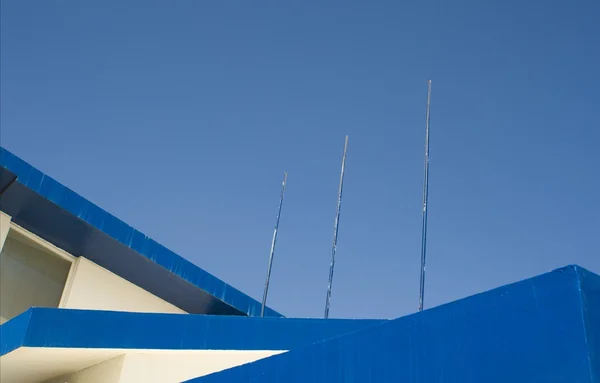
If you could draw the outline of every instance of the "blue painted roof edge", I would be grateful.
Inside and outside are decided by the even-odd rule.
[[[366,328],[300,347],[285,354],[281,354],[215,373],[188,380],[186,383],[196,382],[247,381],[257,382],[284,381],[290,368],[298,369],[300,361],[306,364],[305,369],[324,372],[325,366],[343,361],[349,363],[349,355],[327,355],[323,353],[338,354],[350,347],[353,338],[370,339],[374,345],[360,344],[367,349],[372,348],[375,353],[381,346],[381,337],[372,337],[382,328],[398,330],[399,325],[405,326],[400,336],[412,334],[419,340],[407,340],[411,346],[430,341],[425,339],[429,326],[444,322],[442,318],[437,318],[436,314],[444,312],[452,319],[457,315],[456,309],[463,303],[485,302],[489,299],[522,299],[516,292],[520,292],[529,297],[528,304],[536,304],[539,292],[535,286],[539,283],[552,289],[546,293],[546,308],[553,306],[557,313],[562,311],[556,307],[553,293],[562,291],[573,297],[577,295],[575,290],[583,291],[588,295],[593,294],[588,303],[593,300],[594,304],[585,305],[585,294],[578,296],[575,303],[571,302],[570,318],[571,324],[576,322],[583,327],[588,323],[594,323],[594,345],[590,345],[590,334],[588,328],[585,340],[577,339],[581,345],[587,342],[591,357],[592,382],[600,370],[600,280],[600,276],[576,265],[569,265],[546,273],[502,286],[451,302],[417,313],[412,314]],[[337,370],[335,377],[357,379],[351,367],[349,370]],[[588,321],[583,314],[586,310],[581,313],[575,313],[582,302],[586,309],[592,308],[595,313],[588,313]],[[413,346],[408,353],[416,353],[408,359],[416,362],[422,357]],[[565,327],[557,326],[564,339],[570,339],[573,335],[571,331],[564,332]],[[429,368],[442,360],[430,360],[423,364]],[[422,320],[429,325],[421,329],[417,324]],[[459,341],[462,348],[466,347],[465,338]],[[469,314],[482,315],[486,314],[470,310]],[[298,381],[308,377],[298,375]],[[412,371],[413,376],[419,376],[419,372]],[[435,336],[445,335],[436,331]],[[332,381],[330,375],[324,381]],[[578,349],[580,356],[585,353]],[[303,354],[310,358],[302,359]],[[392,347],[401,347],[398,343]],[[581,367],[586,363],[577,363]],[[551,336],[548,341],[554,341]],[[491,302],[492,306],[498,303]],[[564,352],[562,347],[557,348]],[[532,311],[526,307],[527,312]],[[388,332],[386,336],[393,335]],[[425,349],[432,351],[431,347]],[[444,361],[448,356],[443,356]]]
[[[384,322],[386,320],[302,319],[269,317],[265,318],[255,317],[143,313],[91,310],[43,308],[31,308],[0,326],[0,357],[20,347],[91,348],[136,349],[191,350],[211,349],[216,350],[287,350]]]
[[[190,283],[235,309],[250,316],[260,315],[261,303],[183,258],[117,218],[40,171],[0,145],[0,167],[4,168],[17,176],[17,182],[64,210],[86,224],[101,232],[115,241],[127,247],[185,281]],[[283,317],[283,315],[268,307],[265,311],[265,316]],[[81,254],[72,254],[78,256]],[[63,247],[55,243],[59,247]]]
[[[18,316],[0,325],[0,357],[20,347],[26,343],[26,338],[32,313],[31,308]]]
[[[585,333],[589,354],[588,356],[589,360],[590,372],[593,382],[600,381],[600,275],[597,275],[583,268],[577,266],[579,289],[581,296],[581,311],[584,322]]]

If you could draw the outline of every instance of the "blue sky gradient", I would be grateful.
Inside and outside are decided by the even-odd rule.
[[[289,172],[268,305],[288,316],[316,317],[323,316],[338,181],[344,135],[350,135],[331,317],[392,318],[416,311],[418,303],[420,235],[426,81],[432,79],[430,211],[426,308],[573,263],[600,273],[600,72],[600,2],[593,0],[508,2],[444,1],[397,2],[317,1],[291,2],[169,2],[147,1],[80,3],[14,1],[1,3],[1,145],[118,217],[256,299],[261,298],[282,173]]]

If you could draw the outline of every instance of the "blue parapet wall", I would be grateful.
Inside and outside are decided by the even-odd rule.
[[[271,318],[253,318],[234,316],[193,315],[171,314],[137,313],[106,311],[41,308],[32,308],[0,326],[0,356],[7,354],[21,347],[84,348],[133,349],[137,350],[150,349],[173,350],[287,350],[355,331],[367,327],[380,324],[384,320],[342,320]]]
[[[232,369],[192,380],[199,383],[224,382],[308,382],[317,383],[322,382],[485,383],[519,383],[544,382],[567,383],[600,383],[599,369],[600,365],[600,277],[576,266],[570,266],[530,279],[493,290],[416,314],[401,318]]]
[[[155,295],[190,313],[259,316],[262,304],[176,254],[38,170],[0,146],[0,191],[6,189],[0,197],[0,209],[11,216],[14,222],[60,248],[76,256],[83,256]],[[267,307],[264,316],[282,317],[282,315]]]
[[[584,318],[586,334],[589,352],[590,364],[593,377],[597,380],[591,380],[595,383],[600,382],[600,276],[584,270],[580,270],[580,286],[582,294],[582,309]]]

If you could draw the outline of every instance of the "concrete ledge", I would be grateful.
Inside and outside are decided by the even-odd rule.
[[[111,375],[119,378],[113,382],[177,382],[250,362],[298,347],[382,323],[382,320],[340,320],[272,318],[140,313],[66,309],[32,308],[0,326],[0,381],[9,383],[16,382],[39,382],[62,376],[68,376],[68,381],[88,381],[89,376],[100,374],[99,382],[108,382],[102,371],[111,371]],[[123,375],[113,373],[114,364],[104,362],[124,355],[124,362],[119,365]]]
[[[167,314],[44,308],[32,308],[0,326],[0,357],[20,347],[135,349],[186,350],[287,350],[385,322],[381,320],[303,319]]]

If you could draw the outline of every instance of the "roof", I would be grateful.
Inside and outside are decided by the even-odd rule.
[[[441,382],[452,383],[489,382],[598,382],[600,378],[600,277],[577,266],[569,266],[558,270],[431,309],[300,348],[190,381],[201,383],[222,382],[392,382]]]
[[[313,319],[270,317],[266,318],[254,317],[145,313],[93,310],[38,308],[33,307],[0,326],[0,357],[22,347],[54,348],[163,350],[286,350],[385,322],[387,320],[365,319]]]
[[[0,148],[0,209],[12,217],[13,222],[75,256],[83,256],[134,284],[190,313],[259,316],[261,309],[261,303],[193,264],[48,176],[4,148]],[[283,316],[267,307],[264,316]]]
[[[0,357],[2,381],[42,381],[78,371],[121,355],[138,353],[160,355],[165,364],[171,357],[196,356],[199,366],[207,364],[198,371],[214,372],[226,367],[242,356],[250,361],[385,322],[380,320],[296,319],[289,318],[167,314],[118,312],[110,311],[42,308],[32,308],[0,326]],[[182,375],[184,381],[198,375]]]

